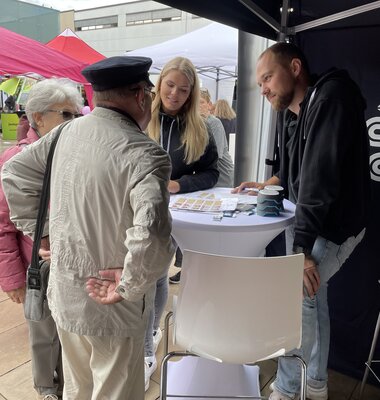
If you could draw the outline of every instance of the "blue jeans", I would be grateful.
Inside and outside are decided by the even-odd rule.
[[[145,357],[149,357],[154,355],[153,340],[153,331],[158,329],[160,322],[161,317],[165,308],[166,303],[168,298],[168,276],[166,273],[163,277],[159,278],[156,284],[156,291],[154,299],[154,306],[150,313],[148,321],[148,325],[146,330],[145,339]]]
[[[302,311],[302,343],[300,349],[296,349],[289,353],[301,356],[307,364],[307,381],[309,385],[315,388],[323,388],[328,382],[327,367],[329,351],[330,337],[330,323],[327,294],[328,282],[331,277],[337,272],[363,238],[365,229],[355,237],[349,237],[343,244],[338,245],[321,237],[317,238],[312,251],[312,256],[318,264],[318,268],[321,284],[316,296],[312,299],[306,295],[304,299]],[[301,370],[297,360],[282,358],[280,356],[275,384],[276,389],[292,398],[300,391]]]

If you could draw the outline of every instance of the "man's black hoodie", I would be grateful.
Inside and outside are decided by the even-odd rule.
[[[286,189],[291,200],[296,202],[295,229],[294,245],[311,251],[316,237],[319,235],[337,244],[341,244],[349,237],[357,234],[366,226],[369,201],[370,178],[369,171],[369,144],[364,111],[366,107],[365,101],[356,83],[351,79],[346,71],[333,69],[320,77],[313,86],[309,88],[301,105],[300,113],[298,117],[289,110],[285,113],[283,122],[280,126],[280,182]],[[289,127],[293,124],[295,132],[289,137]]]

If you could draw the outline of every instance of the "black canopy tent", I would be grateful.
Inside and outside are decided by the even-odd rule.
[[[370,164],[372,183],[372,199],[369,205],[371,216],[365,238],[341,270],[329,283],[329,298],[331,322],[331,334],[330,367],[360,379],[362,376],[380,306],[380,263],[376,251],[376,245],[379,246],[380,214],[380,57],[378,42],[380,35],[380,1],[369,2],[361,0],[218,0],[217,6],[203,0],[159,0],[163,3],[234,27],[244,31],[275,40],[285,40],[288,36],[303,49],[309,61],[312,72],[319,73],[333,66],[347,69],[360,86],[367,101],[366,115],[370,141]],[[380,359],[380,343],[378,343],[374,358]],[[240,163],[238,151],[235,156],[235,163]]]

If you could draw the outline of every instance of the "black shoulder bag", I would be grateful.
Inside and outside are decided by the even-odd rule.
[[[45,171],[40,201],[33,246],[31,263],[28,268],[26,279],[26,293],[24,307],[24,314],[26,319],[34,321],[40,321],[45,319],[51,314],[47,303],[47,299],[46,295],[49,277],[50,261],[39,260],[39,252],[44,225],[46,218],[50,192],[50,183],[52,160],[56,144],[63,128],[67,123],[60,124],[60,126],[51,144],[47,159],[46,169]]]

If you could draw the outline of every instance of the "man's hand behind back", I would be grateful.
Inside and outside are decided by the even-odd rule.
[[[86,289],[90,297],[95,301],[100,304],[114,304],[123,300],[123,297],[119,295],[116,291],[120,281],[122,273],[122,268],[116,268],[114,269],[110,269],[98,271],[101,278],[97,278],[93,277],[89,278],[86,283]]]

